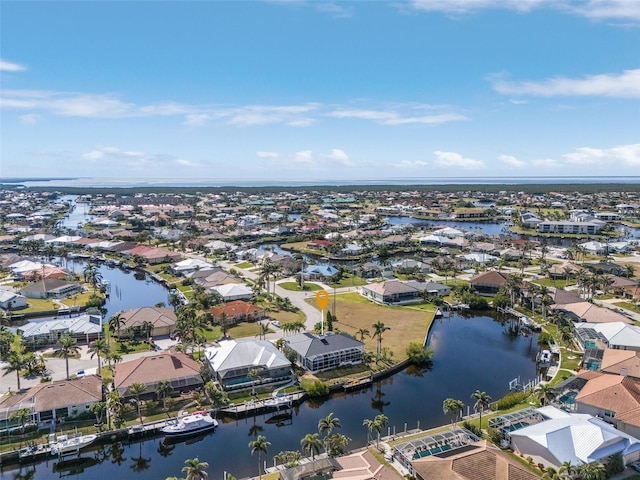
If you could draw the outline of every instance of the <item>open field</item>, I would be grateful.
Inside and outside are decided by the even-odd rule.
[[[334,324],[334,328],[355,336],[359,329],[366,329],[373,333],[373,324],[380,321],[391,329],[383,333],[382,347],[388,347],[393,353],[393,361],[399,361],[406,358],[406,348],[410,342],[424,342],[428,329],[432,322],[436,306],[432,306],[427,312],[407,307],[395,307],[378,305],[355,293],[337,295],[336,300],[336,307],[335,312],[338,318]],[[377,340],[370,337],[364,337],[365,347],[368,351],[375,352],[377,347]],[[311,303],[315,305],[315,300],[307,300]]]

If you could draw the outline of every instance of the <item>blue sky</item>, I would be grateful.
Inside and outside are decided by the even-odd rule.
[[[640,2],[633,0],[440,0],[331,2],[286,0],[254,1],[168,1],[24,2],[3,0],[0,4],[0,176],[57,176],[313,180],[334,179],[355,180],[399,178],[640,175]]]

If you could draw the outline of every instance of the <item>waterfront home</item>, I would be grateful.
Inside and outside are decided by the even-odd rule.
[[[241,300],[236,300],[220,305],[211,308],[210,311],[214,323],[220,324],[224,315],[227,325],[235,324],[241,321],[258,321],[265,317],[265,312],[264,308]]]
[[[606,223],[599,220],[594,220],[590,221],[541,221],[536,227],[538,232],[543,233],[578,234],[593,234],[591,235],[599,234],[606,225]]]
[[[440,283],[432,282],[406,281],[406,284],[413,287],[422,292],[427,292],[429,295],[443,297],[448,295],[451,293],[452,287],[448,285],[444,285]]]
[[[574,325],[576,338],[581,345],[588,348],[593,343],[599,342],[608,348],[627,350],[640,351],[640,327],[620,322],[612,322],[610,323],[577,323]]]
[[[211,290],[217,292],[220,296],[224,302],[228,302],[236,300],[249,300],[254,296],[254,292],[251,288],[244,284],[232,284],[219,285],[212,288]]]
[[[498,271],[488,271],[478,274],[470,279],[470,284],[479,294],[490,295],[495,295],[507,282],[509,275]]]
[[[598,306],[590,302],[582,300],[581,302],[577,302],[561,305],[553,305],[551,310],[560,310],[569,318],[575,322],[604,323],[620,322],[631,325],[634,324],[633,320],[619,313],[608,308]]]
[[[342,333],[335,334],[329,331],[324,335],[318,335],[306,332],[284,338],[286,343],[286,348],[295,352],[297,357],[297,363],[307,370],[313,373],[334,369],[342,366],[358,364],[362,362],[362,358],[364,351],[364,344],[349,335]]]
[[[15,292],[7,290],[0,290],[0,309],[7,311],[13,310],[17,310],[28,306],[27,300],[25,296]]]
[[[536,410],[547,420],[509,432],[510,445],[513,450],[523,456],[532,458],[535,464],[541,464],[547,467],[559,468],[563,463],[569,461],[574,465],[584,464],[596,461],[606,463],[610,456],[618,453],[622,455],[624,464],[640,459],[640,441],[632,436],[618,430],[607,422],[588,414],[575,414],[569,413],[552,406],[546,406]]]
[[[310,265],[304,268],[302,273],[305,279],[316,280],[325,280],[330,277],[338,273],[338,269],[330,265]]]
[[[576,412],[596,416],[613,425],[616,429],[640,439],[640,379],[618,374],[598,373],[593,375],[575,397]]]
[[[263,384],[286,382],[292,379],[291,362],[270,342],[265,340],[240,339],[220,341],[217,345],[205,349],[205,358],[215,376],[217,382],[224,390],[231,390],[250,387],[256,383]],[[255,378],[252,378],[251,370],[255,372]]]
[[[128,396],[127,391],[132,384],[139,383],[145,385],[147,394],[155,392],[159,382],[166,381],[170,382],[171,388],[177,391],[184,391],[199,388],[204,384],[200,371],[200,364],[184,353],[177,352],[175,353],[162,353],[155,355],[138,358],[134,360],[120,363],[115,367],[114,382],[115,387],[122,396]]]
[[[375,283],[364,285],[360,288],[360,294],[365,297],[375,302],[383,304],[402,304],[415,303],[422,300],[421,290],[407,283],[396,280],[392,280],[379,283]]]
[[[78,342],[87,344],[92,341],[103,336],[102,320],[101,316],[87,314],[77,315],[78,316],[34,319],[18,327],[12,327],[9,329],[22,336],[25,344],[31,346],[43,346],[56,344],[61,335],[66,334],[72,334]]]
[[[397,261],[391,262],[391,266],[393,271],[400,273],[414,272],[426,274],[427,273],[431,273],[431,265],[412,259],[406,258]]]
[[[215,268],[211,263],[198,259],[189,258],[173,264],[171,269],[178,274],[185,274],[193,271],[200,270],[207,270]]]
[[[102,381],[100,377],[95,375],[87,375],[80,378],[42,383],[24,391],[5,395],[0,400],[0,421],[3,425],[10,420],[11,414],[25,407],[29,412],[29,422],[40,424],[49,421],[54,423],[58,420],[89,412],[89,407],[96,402],[102,401],[103,395]]]
[[[640,379],[640,351],[627,350],[605,349],[603,352],[602,359],[600,367],[600,371],[606,373],[632,377],[635,378]]]
[[[28,298],[40,299],[53,298],[57,299],[66,298],[75,294],[83,293],[83,287],[80,283],[67,281],[59,279],[48,279],[31,282],[19,290],[21,294]]]
[[[146,335],[145,329],[148,324],[151,328],[149,335],[156,336],[169,335],[174,332],[177,317],[173,309],[160,307],[142,307],[121,312],[120,317],[124,322],[120,328],[121,332],[126,331],[135,336],[143,333]]]

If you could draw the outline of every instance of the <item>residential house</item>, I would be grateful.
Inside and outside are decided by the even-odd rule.
[[[594,341],[598,341],[608,348],[623,350],[627,350],[640,351],[640,327],[620,322],[611,322],[609,323],[576,323],[574,327],[575,329],[576,338],[583,347],[591,345]]]
[[[292,377],[291,368],[291,363],[271,342],[264,340],[223,340],[216,346],[205,349],[205,357],[211,369],[214,373],[217,382],[224,390],[230,390],[246,388],[258,384],[270,384],[290,381]],[[257,375],[253,378],[252,370]]]
[[[556,304],[551,306],[553,310],[560,310],[569,318],[575,322],[602,323],[608,323],[621,322],[630,325],[634,324],[633,320],[623,315],[608,308],[601,307],[592,303],[583,301],[560,305]]]
[[[265,312],[264,308],[241,300],[237,300],[213,307],[210,310],[214,322],[218,324],[222,321],[223,315],[228,325],[236,324],[241,321],[258,321],[265,317]]]
[[[145,324],[149,324],[151,327],[149,334],[153,336],[171,335],[175,328],[177,317],[173,309],[160,307],[142,307],[121,312],[120,315],[124,322],[121,326],[121,331],[126,331],[130,332],[135,336],[139,335],[145,331]]]
[[[488,295],[495,295],[507,282],[509,275],[498,271],[488,271],[478,274],[470,279],[470,284],[479,294]]]
[[[4,423],[10,419],[12,413],[24,408],[29,410],[29,421],[38,424],[49,422],[55,423],[59,420],[90,412],[89,408],[92,404],[102,401],[103,395],[103,387],[101,377],[94,375],[87,375],[80,378],[42,383],[26,390],[10,395],[6,395],[0,398],[0,422]]]
[[[330,277],[338,273],[338,269],[330,265],[308,265],[303,271],[303,275],[305,279],[314,280],[325,280]]]
[[[452,287],[448,285],[444,285],[440,283],[432,282],[407,281],[406,284],[417,289],[422,292],[425,292],[432,296],[436,296],[443,297],[448,295],[451,293]]]
[[[249,300],[254,296],[254,292],[251,288],[244,284],[227,284],[223,285],[219,285],[212,288],[211,290],[217,292],[221,297],[224,302],[228,302],[236,300]]]
[[[374,283],[365,285],[360,288],[361,295],[375,302],[383,304],[403,304],[420,302],[422,298],[420,290],[413,286],[401,281],[392,280],[379,283]]]
[[[27,284],[27,285],[19,290],[21,294],[28,298],[42,299],[51,298],[59,299],[69,297],[83,292],[83,287],[80,283],[67,281],[58,279],[44,279]]]
[[[284,338],[287,348],[295,352],[297,357],[297,363],[312,373],[334,369],[342,366],[358,364],[362,362],[362,358],[364,351],[364,344],[352,337],[344,333],[334,334],[329,332],[325,335],[317,335],[307,332]]]
[[[118,364],[115,368],[114,383],[115,387],[123,397],[129,396],[128,389],[135,383],[140,383],[146,386],[146,394],[152,394],[156,390],[158,383],[165,381],[170,382],[171,388],[178,391],[190,390],[199,388],[204,384],[200,372],[200,365],[188,355],[179,353],[161,353],[156,355],[143,357]]]
[[[83,343],[87,344],[94,340],[103,336],[102,318],[97,315],[84,314],[75,316],[52,318],[43,318],[31,320],[25,324],[18,327],[9,328],[22,336],[25,344],[33,346],[40,346],[55,345],[62,334],[72,334],[77,339],[78,343]]]
[[[0,290],[0,308],[7,311],[12,310],[17,310],[28,306],[27,300],[25,296],[15,292],[7,290]]]

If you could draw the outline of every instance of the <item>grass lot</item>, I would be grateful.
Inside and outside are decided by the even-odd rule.
[[[269,312],[269,317],[282,323],[301,322],[305,322],[305,316],[301,311],[297,312],[290,312],[282,310],[275,312]]]
[[[632,311],[636,313],[640,313],[640,308],[634,304],[624,301],[620,301],[622,302],[616,302],[615,305],[622,308]]]
[[[532,282],[542,286],[550,287],[565,288],[565,286],[570,286],[578,284],[574,279],[569,279],[567,283],[565,279],[557,279],[544,278],[540,279],[537,279]]]
[[[336,283],[329,283],[330,286],[334,288],[349,287],[365,285],[367,284],[366,280],[360,277],[354,275],[348,274],[344,274],[340,281]]]
[[[355,293],[337,295],[336,300],[336,314],[339,320],[334,323],[334,328],[354,336],[361,327],[373,332],[372,325],[378,321],[382,322],[391,329],[383,333],[382,347],[388,347],[393,353],[393,360],[398,361],[406,359],[406,347],[410,341],[422,342],[425,338],[434,316],[435,306],[431,305],[425,310],[403,307],[394,307],[378,305]],[[364,337],[365,348],[370,351],[375,352],[377,347],[377,341],[369,337]],[[315,300],[311,298],[308,302],[315,305]]]
[[[236,267],[242,269],[247,269],[255,267],[254,263],[248,262],[237,263]]]
[[[302,291],[302,290],[297,282],[282,282],[277,284],[279,286],[286,290],[291,291]],[[309,282],[304,282],[305,291],[316,291],[323,290],[321,286],[317,284]]]

